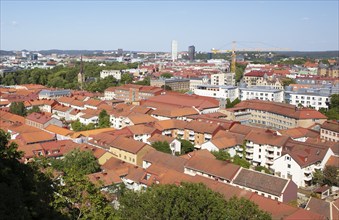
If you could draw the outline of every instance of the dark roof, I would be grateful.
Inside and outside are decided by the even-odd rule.
[[[155,164],[160,165],[163,167],[174,170],[179,172],[183,172],[184,170],[184,166],[187,161],[186,159],[179,157],[175,156],[165,153],[154,150],[149,152],[143,157],[143,161],[146,161],[152,163],[152,165]]]
[[[321,126],[322,130],[323,129],[334,131],[338,133],[339,133],[339,123],[336,121],[325,121]]]
[[[222,161],[210,158],[198,156],[192,156],[194,157],[190,158],[185,167],[186,168],[202,172],[211,175],[215,177],[221,178],[226,180],[231,181],[240,168],[240,166],[224,161]]]
[[[278,196],[281,196],[285,187],[289,180],[270,175],[255,171],[246,169],[241,169],[241,170],[233,181],[234,184],[267,193]]]

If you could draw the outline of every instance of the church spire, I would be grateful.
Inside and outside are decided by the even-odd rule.
[[[83,90],[83,86],[85,79],[83,67],[82,55],[81,54],[80,65],[80,72],[78,74],[78,82],[80,85],[80,89]]]

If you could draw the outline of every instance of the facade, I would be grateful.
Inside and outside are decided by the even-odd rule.
[[[133,102],[147,99],[154,96],[159,95],[164,91],[160,88],[155,87],[151,86],[145,86],[128,84],[126,85],[120,86],[115,88],[113,92],[110,88],[105,91],[105,97],[110,98],[108,97],[113,97],[116,99],[123,100],[126,102]],[[112,92],[113,93],[115,94],[113,96]]]
[[[262,87],[256,86],[258,87],[251,87],[243,88],[239,88],[240,92],[240,98],[242,101],[245,100],[250,100],[254,99],[270,101],[277,102],[283,102],[284,100],[284,91],[282,90],[275,89],[268,87],[264,86]]]
[[[107,88],[104,92],[104,99],[107,100],[111,100],[115,99],[115,91],[116,87],[111,87]]]
[[[56,99],[63,96],[69,96],[71,95],[71,91],[67,89],[65,90],[46,90],[44,89],[39,92],[39,99]]]
[[[191,45],[193,46],[189,46],[188,49],[188,53],[189,61],[192,62],[195,60],[195,46]]]
[[[289,141],[283,149],[281,156],[276,159],[271,167],[274,171],[275,175],[279,176],[283,178],[288,178],[293,180],[299,187],[303,187],[308,186],[312,184],[313,174],[316,170],[323,170],[329,158],[334,155],[332,150],[328,147],[323,145],[306,143],[294,141]]]
[[[194,91],[195,94],[197,95],[210,97],[220,99],[230,99],[230,101],[234,101],[235,99],[239,97],[239,88],[234,86],[223,86],[205,85],[199,85]]]
[[[286,129],[298,127],[308,128],[316,123],[321,124],[326,121],[327,117],[317,111],[313,109],[302,108],[300,109],[294,106],[289,104],[279,103],[269,101],[255,100],[246,100],[236,105],[233,109],[239,109],[242,111],[235,111],[239,114],[246,115],[246,119],[248,116],[248,112],[251,114],[247,123],[253,124],[257,124],[265,127],[279,129]],[[228,109],[222,109],[228,116]]]
[[[311,107],[317,110],[322,109],[320,108],[328,109],[329,98],[329,94],[321,93],[317,93],[307,92],[307,90],[301,89],[299,91],[295,92],[285,92],[285,98],[287,103],[297,106],[301,105],[302,106],[307,107]]]
[[[44,115],[46,114],[40,113],[32,113],[26,117],[25,120],[25,124],[31,126],[41,129],[45,128],[49,125],[55,125],[61,127],[63,126],[63,123],[59,120],[55,118]]]
[[[178,44],[176,40],[173,40],[171,46],[171,57],[173,62],[177,60],[178,58]]]
[[[122,74],[120,70],[102,70],[100,73],[100,78],[106,78],[108,76],[113,76],[115,79],[120,80],[121,80],[121,74]]]
[[[190,78],[189,81],[189,86],[190,84],[189,89],[190,91],[194,92],[195,89],[200,85],[204,85],[209,84],[209,79],[206,77],[202,77],[204,78]]]
[[[176,91],[189,90],[190,88],[190,80],[188,79],[177,79],[173,78],[171,79],[151,79],[150,85],[152,86],[159,87],[163,87],[168,86],[170,87],[172,91]]]
[[[279,135],[277,133],[270,130],[263,131],[261,130],[253,130],[245,137],[246,143],[245,158],[253,164],[263,166],[269,168],[272,166],[275,159],[281,156],[283,146],[284,146],[288,139],[288,137]]]
[[[216,74],[211,74],[211,85],[223,85],[234,86],[235,84],[235,73],[218,73]]]
[[[320,133],[320,138],[327,141],[339,142],[339,125],[338,121],[332,120],[333,121],[328,121],[324,122],[321,126]]]

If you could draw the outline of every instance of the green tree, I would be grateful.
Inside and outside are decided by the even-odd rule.
[[[339,108],[339,94],[332,94],[330,98],[330,108]]]
[[[132,75],[128,73],[125,73],[121,75],[121,78],[120,83],[123,84],[128,84],[132,82],[133,80],[133,79]]]
[[[228,214],[227,218],[230,219],[235,219],[258,220],[262,220],[271,219],[271,218],[270,214],[259,209],[257,205],[249,200],[242,198],[232,197],[231,199],[227,201],[226,208]]]
[[[241,78],[242,79],[244,71],[246,67],[247,66],[242,64],[236,63],[236,69],[235,78],[236,82],[240,82]]]
[[[227,202],[221,194],[214,192],[201,183],[197,184],[193,183],[182,183],[181,186],[171,185],[156,185],[140,192],[128,191],[123,194],[120,200],[119,216],[123,219],[271,219],[270,215],[258,209],[256,205],[249,200],[233,198]],[[241,209],[243,210],[236,210],[236,208]],[[247,213],[247,208],[250,211]]]
[[[324,170],[323,171],[323,183],[332,186],[339,186],[339,169],[337,167],[333,166],[326,166]]]
[[[158,141],[151,144],[153,145],[150,145],[158,151],[160,151],[166,153],[171,154],[172,152],[169,145],[167,141],[162,141],[164,142]]]
[[[108,115],[106,110],[102,110],[99,114],[99,125],[98,123],[99,128],[106,128],[110,127],[110,116]]]
[[[293,79],[289,78],[286,78],[282,80],[282,83],[283,87],[288,86],[291,84],[295,84],[297,82]]]
[[[12,103],[11,103],[9,111],[14,114],[16,114],[22,116],[26,116],[27,112],[26,113],[26,109],[23,102],[14,102]]]
[[[101,169],[95,157],[94,156],[91,151],[80,151],[80,149],[75,149],[65,155],[65,157],[61,160],[54,159],[56,160],[51,160],[52,167],[60,171],[62,171],[66,173],[71,173],[75,172],[80,174],[85,175],[92,173],[97,172]]]
[[[271,172],[268,168],[261,166],[257,166],[256,165],[255,170],[261,172],[263,171],[268,174],[271,174]]]
[[[190,152],[194,151],[194,146],[191,142],[187,140],[182,139],[180,140],[181,144],[181,154],[186,154]]]
[[[237,165],[241,166],[245,168],[249,168],[250,166],[250,164],[247,160],[242,158],[237,155],[235,155],[232,160],[233,163]]]
[[[312,180],[313,184],[317,184],[322,185],[324,184],[324,176],[322,171],[320,170],[315,170],[317,171],[313,172],[312,176],[313,176]]]
[[[78,131],[83,131],[84,129],[82,123],[78,120],[74,121],[73,122],[72,120],[71,125],[72,130],[77,132]]]
[[[172,89],[170,86],[166,85],[162,85],[161,88],[168,91],[171,91]]]
[[[63,184],[59,184],[55,187],[57,192],[54,196],[54,200],[51,205],[57,210],[70,219],[116,219],[115,212],[113,208],[102,194],[99,189],[94,186],[87,178],[87,177],[74,170],[66,173],[63,177]]]
[[[54,210],[49,204],[53,201],[53,183],[49,177],[43,173],[41,173],[38,167],[31,163],[29,164],[24,164],[19,162],[23,154],[17,150],[17,144],[14,142],[9,143],[9,134],[0,129],[0,189],[0,219],[63,219],[61,215]]]
[[[34,106],[26,112],[28,113],[26,114],[30,114],[36,112],[37,113],[41,113],[41,111],[39,107],[38,106]]]
[[[231,157],[229,153],[225,151],[220,150],[218,151],[213,151],[211,152],[215,157],[218,161],[219,160],[226,161],[231,159]]]
[[[169,78],[173,77],[173,74],[167,72],[162,74],[161,73],[160,77],[165,78]]]

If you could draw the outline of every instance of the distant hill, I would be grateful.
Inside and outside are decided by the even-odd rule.
[[[11,56],[16,54],[12,51],[10,51],[0,50],[0,56]]]
[[[316,58],[320,59],[323,58],[330,58],[339,57],[339,51],[279,51],[281,52],[276,52],[274,53],[291,57],[303,57],[315,59]]]

